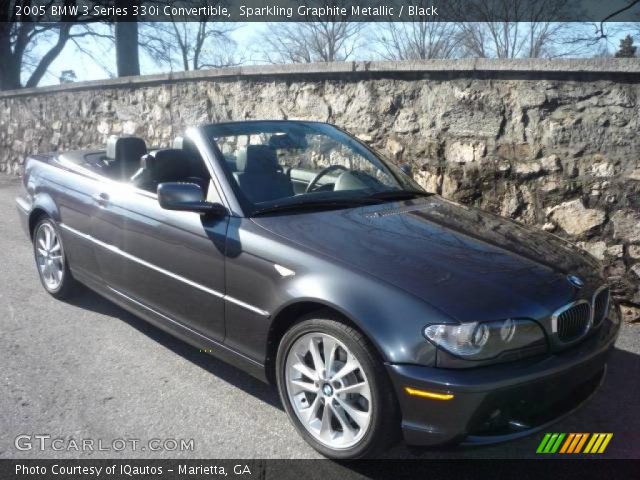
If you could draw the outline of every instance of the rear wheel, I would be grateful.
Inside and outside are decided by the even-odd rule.
[[[35,226],[33,237],[33,243],[34,255],[40,280],[45,290],[53,296],[59,299],[68,298],[77,287],[77,283],[71,275],[65,253],[63,244],[58,228],[53,220],[48,217],[43,217]]]
[[[325,456],[338,459],[359,458],[374,455],[395,439],[399,424],[395,402],[389,380],[381,362],[367,340],[361,333],[342,322],[333,318],[329,311],[326,316],[317,313],[293,326],[284,336],[280,344],[277,360],[277,377],[280,396],[287,412],[295,426],[308,443]]]

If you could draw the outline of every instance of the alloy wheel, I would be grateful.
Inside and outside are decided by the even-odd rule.
[[[303,335],[292,344],[287,357],[285,371],[286,388],[290,402],[296,415],[304,427],[316,440],[332,449],[347,449],[358,443],[368,430],[372,415],[372,396],[370,386],[360,362],[342,342],[327,334],[314,332]]]
[[[35,236],[35,244],[36,260],[39,272],[45,286],[50,291],[55,291],[60,288],[63,280],[65,267],[64,264],[64,257],[61,242],[55,229],[50,223],[46,222],[40,225]]]

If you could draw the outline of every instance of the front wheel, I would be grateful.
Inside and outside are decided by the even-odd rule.
[[[327,311],[327,315],[311,315],[290,329],[284,336],[280,344],[277,359],[277,378],[280,395],[288,415],[299,432],[310,445],[325,456],[338,459],[369,457],[380,451],[394,440],[399,426],[396,404],[392,389],[382,363],[365,337],[358,331],[334,318]]]

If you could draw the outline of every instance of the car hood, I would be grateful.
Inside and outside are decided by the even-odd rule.
[[[580,250],[554,235],[528,228],[514,222],[477,209],[456,204],[436,196],[421,199],[340,210],[257,217],[253,219],[260,226],[303,247],[330,257],[352,268],[359,269],[420,298],[449,316],[460,321],[492,320],[511,317],[544,318],[566,303],[587,295],[602,283],[597,262]],[[584,281],[584,288],[578,289],[568,281],[567,275],[576,275]]]

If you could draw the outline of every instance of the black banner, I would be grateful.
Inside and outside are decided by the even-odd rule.
[[[355,2],[344,0],[136,0],[129,1],[115,0],[35,0],[31,1],[1,0],[0,21],[25,21],[30,18],[46,22],[76,22],[99,21],[121,22],[132,21],[200,21],[204,18],[227,22],[303,22],[320,21],[397,22],[436,21],[447,22],[502,21],[508,17],[510,21],[533,22],[563,21],[568,22],[640,22],[640,1],[636,0],[507,0],[374,0]]]
[[[15,460],[2,459],[0,463],[0,478],[4,480],[15,479],[60,480],[97,479],[113,480],[130,479],[210,479],[214,478],[276,480],[326,480],[337,479],[344,480],[374,478],[399,480],[406,479],[496,479],[541,480],[551,478],[566,480],[577,479],[583,480],[613,478],[620,480],[636,478],[640,467],[640,460],[609,460],[605,459],[581,460],[458,460],[454,461],[438,460],[427,461],[407,460],[384,460],[337,462],[326,460],[133,460],[110,459],[90,460]]]

